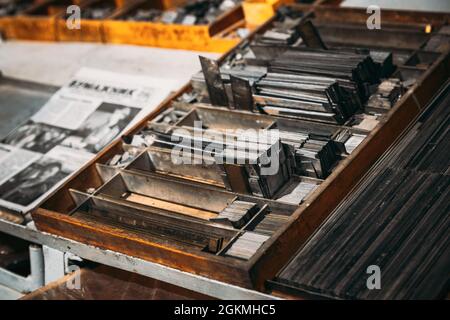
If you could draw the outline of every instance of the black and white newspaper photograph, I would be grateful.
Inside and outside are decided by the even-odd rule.
[[[46,158],[41,158],[6,181],[0,185],[0,194],[1,199],[6,201],[24,206],[26,206],[30,204],[48,191],[60,181],[71,173],[70,171],[64,171],[64,164],[57,160]]]
[[[1,141],[0,148],[0,205],[10,210],[25,213],[33,208],[53,190],[63,183],[65,179],[84,166],[110,143],[121,136],[124,132],[155,107],[169,94],[170,89],[161,88],[157,81],[149,77],[132,76],[94,69],[82,68],[67,84],[60,89],[25,123],[16,128]]]
[[[84,122],[81,127],[71,133],[62,141],[61,145],[76,149],[81,149],[89,152],[96,153],[101,150],[124,130],[132,121],[141,110],[137,108],[108,103],[102,103]]]

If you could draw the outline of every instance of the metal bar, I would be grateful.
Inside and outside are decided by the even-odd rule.
[[[44,274],[45,282],[45,286],[52,282],[56,281],[61,278],[65,275],[65,269],[64,252],[52,248],[45,245],[43,245],[43,251],[45,263]]]
[[[298,30],[303,40],[308,47],[324,49],[326,49],[326,47],[320,36],[319,32],[318,31],[313,24],[311,20],[307,20],[298,27]]]
[[[0,231],[23,239],[32,242],[44,245],[65,252],[70,252],[84,259],[92,261],[127,271],[132,272],[200,293],[219,299],[259,300],[271,300],[279,298],[266,294],[232,285],[175,269],[109,250],[104,250],[67,239],[38,231],[25,226],[16,224],[0,219]]]
[[[229,104],[223,81],[221,77],[219,66],[217,62],[213,60],[200,56],[200,60],[202,68],[204,74],[211,103],[218,106],[228,106]]]

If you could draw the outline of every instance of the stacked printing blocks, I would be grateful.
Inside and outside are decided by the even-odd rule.
[[[242,150],[225,149],[222,153],[216,155],[216,161],[227,188],[233,189],[234,172],[237,167],[241,168],[240,175],[246,185],[253,195],[261,197],[270,198],[289,180],[292,174],[292,159],[287,156],[282,143],[278,140],[271,144],[264,144],[261,150],[261,142],[259,145],[261,151],[257,153],[249,152]]]
[[[343,123],[358,110],[362,108],[362,103],[368,99],[370,86],[378,82],[379,67],[369,55],[355,53],[305,48],[291,48],[269,63],[268,73],[256,85],[257,96],[255,99],[262,107],[268,113],[328,122]]]
[[[247,260],[253,256],[267,239],[269,239],[269,236],[260,234],[253,232],[247,231],[236,240],[232,245],[226,252],[226,255],[235,257]]]
[[[257,204],[249,202],[243,201],[238,201],[236,200],[229,205],[223,210],[219,213],[217,217],[209,219],[212,221],[229,225],[233,226],[235,228],[241,228],[257,213],[258,209]]]

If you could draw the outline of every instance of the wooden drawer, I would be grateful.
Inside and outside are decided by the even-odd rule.
[[[141,2],[123,9],[123,12],[117,13],[113,19],[104,20],[103,26],[104,42],[111,43],[130,44],[178,49],[220,52],[225,52],[230,49],[240,41],[238,38],[230,39],[226,39],[216,36],[221,32],[243,21],[243,15],[242,8],[239,6],[222,15],[213,23],[209,25],[195,25],[189,26],[178,24],[170,24],[146,22],[124,21],[120,20],[120,17],[129,12],[143,6],[152,7],[152,5]]]
[[[66,7],[74,3],[79,3],[79,1],[59,0],[44,0],[38,2],[18,15],[10,18],[5,33],[6,39],[40,40],[38,41],[57,41],[56,22],[58,17],[65,12]]]

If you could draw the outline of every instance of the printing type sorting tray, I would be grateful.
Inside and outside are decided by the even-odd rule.
[[[127,134],[123,141],[112,145],[33,213],[38,229],[108,249],[118,251],[233,284],[265,290],[265,282],[273,278],[297,250],[311,235],[378,158],[410,123],[430,99],[438,86],[448,78],[448,51],[440,54],[424,69],[409,65],[398,70],[404,82],[410,80],[407,89],[391,108],[382,114],[358,113],[339,125],[288,117],[263,115],[253,105],[236,104],[211,105],[205,88],[197,77],[193,84],[195,88],[187,86]],[[174,167],[167,159],[167,140],[173,133],[172,129],[177,126],[188,127],[195,117],[201,117],[208,127],[218,131],[232,124],[242,127],[272,128],[275,124],[291,133],[297,128],[305,128],[309,134],[318,129],[323,133],[329,132],[331,141],[344,143],[349,149],[329,171],[302,203],[286,204],[282,188],[259,195],[252,189],[243,188],[245,181],[237,178],[244,176],[239,166],[216,171],[214,167]],[[241,56],[247,45],[243,43],[218,62],[217,68],[231,63],[254,59]],[[394,62],[406,61],[420,49],[403,48],[392,49]],[[342,26],[366,23],[358,18],[366,15],[365,10],[354,10],[353,15],[346,14]],[[132,140],[150,129],[156,131],[157,145]],[[301,182],[312,178],[293,171],[285,175],[288,188],[291,181]],[[383,45],[386,35],[379,34],[373,38],[372,48],[387,50]],[[437,31],[442,23],[432,14],[424,14]],[[255,38],[280,22],[274,20],[257,31]],[[310,12],[302,16],[323,20],[325,14],[322,8],[317,14]],[[336,40],[334,50],[353,50],[348,42],[340,46]],[[408,17],[412,23],[418,15],[406,13],[403,21],[406,26]],[[223,171],[226,177],[236,177],[235,183],[225,184]],[[361,45],[361,39],[355,39],[354,48]],[[240,93],[234,96],[246,99],[250,96]],[[389,11],[386,16],[394,20],[395,14]],[[247,206],[247,210],[235,211],[239,206]],[[339,16],[340,9],[333,8],[334,15]],[[396,33],[392,31],[389,36],[395,38]],[[431,35],[425,35],[425,40],[431,39]],[[355,135],[351,141],[348,132]],[[286,163],[288,156],[279,163]],[[180,236],[180,232],[185,232],[187,236]],[[247,120],[257,117],[258,121]]]
[[[245,261],[236,254],[230,255],[228,251],[234,244],[234,250],[240,252],[238,241],[241,236],[248,234],[260,235],[268,239],[267,234],[254,230],[265,217],[278,218],[280,222],[268,233],[273,234],[286,222],[296,206],[285,203],[272,201],[233,193],[173,177],[157,175],[142,166],[142,158],[138,156],[135,161],[130,163],[126,168],[119,169],[111,178],[109,174],[101,170],[95,172],[96,177],[102,185],[91,194],[70,188],[69,192],[74,208],[64,218],[65,222],[71,225],[70,232],[65,236],[84,241],[87,236],[90,242],[102,247],[115,248],[120,251],[126,250],[129,254],[193,272],[211,276],[213,269],[217,279],[229,281],[247,287],[251,286],[251,281],[244,269]],[[247,216],[237,220],[238,224],[213,221],[228,207],[247,204],[251,206],[252,210],[245,208],[241,210]],[[49,211],[45,211],[46,219],[54,220],[49,231],[58,232],[61,221]],[[89,183],[87,192],[91,188],[95,188],[95,184]],[[255,252],[262,243],[255,242]],[[35,221],[38,225],[42,220],[40,215]],[[92,229],[88,232],[83,232],[84,228]]]

